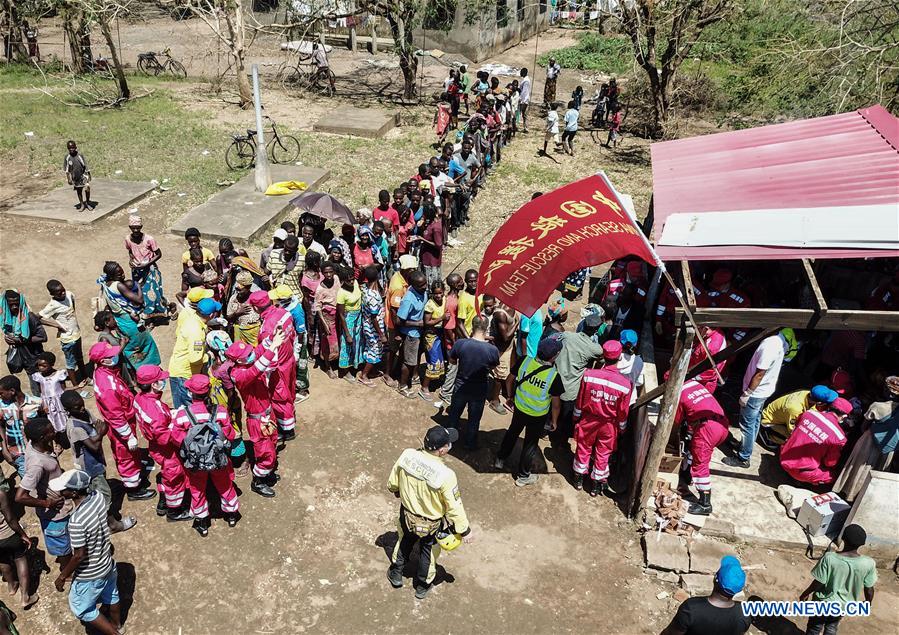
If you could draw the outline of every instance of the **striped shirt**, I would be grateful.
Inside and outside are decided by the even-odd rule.
[[[40,398],[25,394],[23,403],[21,407],[15,399],[11,402],[0,401],[0,414],[7,445],[13,457],[23,454],[26,446],[24,434],[24,419],[35,417],[42,402]]]
[[[85,548],[87,553],[74,573],[73,580],[95,580],[105,578],[115,565],[112,555],[105,500],[99,492],[92,492],[71,514],[69,521],[69,533],[72,549]]]

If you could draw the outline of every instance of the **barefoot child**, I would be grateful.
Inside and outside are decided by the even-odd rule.
[[[65,328],[59,332],[60,344],[65,357],[66,369],[70,383],[74,386],[83,387],[89,385],[90,379],[84,363],[81,334],[75,311],[75,299],[73,294],[65,289],[61,282],[54,279],[47,282],[46,287],[51,298],[47,305],[40,312],[40,316],[45,319],[54,321]],[[77,383],[80,375],[82,383]]]
[[[66,370],[55,370],[56,355],[51,352],[46,351],[37,356],[36,368],[38,372],[32,373],[32,379],[41,386],[41,396],[43,407],[57,434],[57,442],[64,448],[68,447],[68,441],[65,435],[67,420],[67,415],[60,401],[60,397],[65,389],[65,384],[68,376]]]
[[[63,168],[68,184],[73,186],[79,201],[75,208],[78,212],[84,209],[93,210],[97,204],[90,199],[90,186],[91,176],[85,159],[79,152],[75,141],[71,140],[67,142],[68,152],[63,163]]]

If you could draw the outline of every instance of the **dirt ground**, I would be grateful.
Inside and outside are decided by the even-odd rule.
[[[124,504],[123,512],[139,517],[138,527],[114,539],[131,634],[263,633],[496,632],[658,633],[677,607],[673,587],[644,574],[638,533],[610,501],[575,492],[550,461],[533,488],[515,488],[510,475],[492,469],[492,459],[509,419],[487,410],[482,424],[481,449],[474,453],[454,452],[447,462],[458,475],[464,502],[478,540],[442,557],[440,583],[425,603],[415,602],[409,581],[402,590],[391,590],[385,578],[388,552],[395,540],[396,499],[386,491],[386,474],[403,448],[416,446],[436,411],[423,401],[408,401],[380,385],[373,389],[331,380],[314,370],[310,400],[298,406],[298,438],[281,453],[278,497],[264,500],[249,491],[249,480],[240,481],[242,522],[233,530],[218,519],[204,541],[186,523],[170,524],[154,516],[151,502]],[[602,168],[645,210],[651,181],[647,144],[631,139],[617,156],[590,145],[576,161],[562,155],[536,160],[537,135],[517,139],[473,208],[474,223],[462,233],[463,248],[447,251],[444,269],[476,267],[490,234],[534,190],[552,187]],[[7,218],[0,239],[0,279],[4,287],[15,286],[39,309],[45,300],[44,282],[59,277],[79,300],[79,315],[87,346],[94,341],[88,302],[105,259],[124,259],[125,211],[86,228]],[[799,554],[735,545],[746,563],[765,567],[750,571],[748,592],[770,599],[794,599],[807,584],[811,564]],[[173,191],[155,194],[138,205],[147,231],[157,238],[164,255],[161,265],[167,292],[173,296],[184,240],[164,231],[178,202]],[[82,633],[63,596],[54,591],[52,574],[41,576],[41,601],[29,611],[17,610],[16,600],[0,595],[18,614],[21,633]],[[873,619],[845,623],[843,633],[895,633],[899,586],[891,572],[881,571]],[[389,159],[372,169],[406,176],[424,156],[402,156],[404,144],[421,155],[423,133],[405,126],[394,132]],[[319,153],[316,164],[334,171],[328,187],[357,206],[362,198],[354,172],[341,167],[341,157]],[[247,114],[209,99],[191,98],[191,84],[179,84],[177,98],[223,125],[237,125]],[[332,105],[324,100],[306,100],[300,109],[282,95],[269,106],[293,128],[304,129],[314,112],[324,112]],[[507,64],[529,63],[534,50],[531,41],[499,57]],[[154,333],[165,361],[172,350],[173,328],[160,328]],[[123,25],[121,38],[137,51],[151,42],[150,34],[134,35]],[[765,633],[797,634],[799,625],[783,620],[765,625]],[[198,23],[163,23],[151,36],[163,41],[168,25],[194,29]],[[40,534],[36,519],[30,511],[25,516],[29,533]],[[413,110],[408,116],[423,123],[428,115]],[[259,245],[250,245],[251,256],[258,256]],[[514,189],[503,185],[504,177],[515,182]],[[553,46],[565,45],[563,33]]]

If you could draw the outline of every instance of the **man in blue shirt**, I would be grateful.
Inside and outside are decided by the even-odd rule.
[[[450,362],[458,366],[453,393],[447,416],[447,427],[458,428],[461,415],[468,408],[468,423],[461,435],[464,447],[469,450],[477,449],[477,436],[480,422],[488,395],[489,387],[488,379],[490,371],[500,364],[500,354],[496,346],[487,341],[488,320],[484,317],[478,316],[473,319],[471,337],[456,341],[450,354]]]
[[[420,353],[421,330],[423,326],[424,308],[427,301],[427,280],[425,274],[420,271],[414,271],[409,278],[410,286],[403,298],[397,313],[399,325],[399,331],[403,338],[403,364],[398,391],[407,398],[414,398],[418,395],[411,389],[410,380],[414,372],[417,377]]]

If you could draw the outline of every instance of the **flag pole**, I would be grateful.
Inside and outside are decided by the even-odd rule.
[[[670,275],[667,269],[633,216],[625,209],[630,223],[634,226],[644,245],[652,255],[657,266],[671,286],[688,320],[696,332],[697,339],[711,364],[719,383],[723,384],[724,380],[718,369],[712,354],[709,349],[705,340],[701,335],[699,328],[689,307],[685,300],[681,291]],[[616,198],[621,206],[624,207],[617,195],[617,191],[603,171],[599,171],[597,175],[601,177],[609,187],[611,191],[616,193]]]

